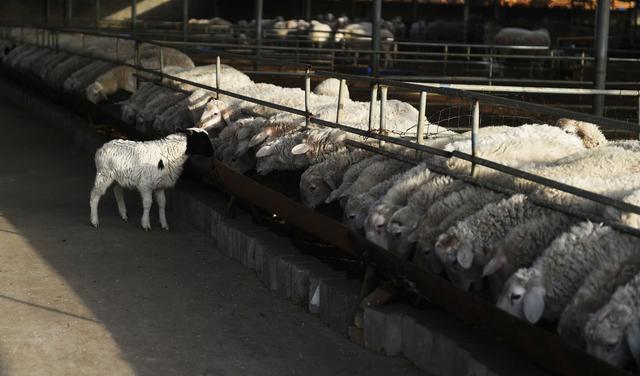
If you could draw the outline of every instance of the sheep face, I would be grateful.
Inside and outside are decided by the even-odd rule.
[[[256,159],[249,153],[241,155],[236,154],[234,145],[230,145],[224,149],[219,157],[227,166],[233,170],[243,174],[249,171],[255,167],[256,163]]]
[[[200,119],[196,124],[196,128],[202,128],[207,130],[211,130],[219,128],[231,124],[228,114],[226,110],[226,105],[222,101],[213,99],[205,105],[204,110]]]
[[[409,258],[417,240],[415,233],[419,219],[419,213],[408,205],[396,211],[392,216],[386,228],[388,234],[389,244],[389,249],[403,258]]]
[[[638,326],[639,324],[637,319],[633,319],[634,315],[630,308],[625,305],[615,305],[609,304],[593,316],[586,325],[584,331],[586,342],[586,349],[588,353],[615,366],[622,367],[626,366],[630,361],[633,349],[637,350],[638,346],[640,330]]]
[[[323,176],[318,171],[307,169],[302,175],[300,183],[300,190],[302,203],[309,208],[314,208],[324,202],[334,188],[328,185]]]
[[[190,155],[201,155],[207,157],[213,156],[213,149],[210,141],[207,132],[197,128],[190,128],[186,130],[186,135],[187,141],[186,150],[185,154]]]
[[[86,88],[86,98],[92,103],[96,104],[107,99],[103,86],[99,82],[95,82]]]
[[[477,284],[481,279],[482,269],[482,265],[476,260],[477,256],[474,251],[473,246],[470,240],[472,236],[468,231],[464,231],[460,234],[441,234],[438,239],[435,245],[435,256],[440,259],[448,277],[455,286],[464,290],[469,290],[473,284]]]
[[[509,278],[497,302],[497,307],[518,318],[527,319],[530,323],[535,323],[540,320],[544,311],[544,304],[545,290],[541,283],[541,279],[539,274],[534,268],[529,269],[520,269]]]
[[[365,225],[365,232],[366,238],[383,248],[388,249],[388,240],[386,226],[387,228],[387,220],[393,213],[401,208],[400,206],[393,206],[381,204],[376,206],[370,215],[366,218]]]
[[[363,229],[364,222],[368,211],[368,207],[364,205],[361,201],[359,197],[353,197],[348,201],[346,206],[343,217],[343,223],[349,228],[357,232],[361,232]]]

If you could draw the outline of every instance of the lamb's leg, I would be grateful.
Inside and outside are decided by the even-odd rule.
[[[97,228],[99,226],[98,213],[98,205],[100,198],[106,191],[113,182],[112,178],[103,174],[98,173],[96,176],[93,188],[90,195],[90,211],[91,209],[90,221],[93,226]]]
[[[156,201],[158,205],[159,211],[159,220],[162,228],[169,231],[169,227],[167,223],[165,211],[166,204],[166,200],[165,193],[163,189],[159,189],[159,190],[154,191]]]
[[[128,220],[127,211],[123,195],[123,191],[122,187],[118,184],[116,183],[114,186],[114,194],[117,204],[120,215],[123,220],[126,221]]]
[[[143,213],[141,221],[142,228],[146,231],[151,229],[150,223],[149,214],[153,199],[152,198],[152,190],[148,189],[140,189],[142,199],[143,207]]]

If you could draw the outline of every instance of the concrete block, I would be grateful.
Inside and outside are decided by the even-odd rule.
[[[349,326],[348,331],[348,336],[351,341],[359,345],[364,347],[364,337],[363,330],[362,328],[358,328],[354,326]]]
[[[292,262],[290,267],[291,271],[291,294],[290,299],[295,304],[303,306],[307,306],[309,302],[309,282],[310,274],[314,272],[323,272],[330,273],[334,270],[329,266],[317,260],[310,262]]]
[[[211,211],[207,205],[197,199],[193,198],[191,201],[191,221],[195,226],[199,230],[205,231],[210,228],[211,224]]]
[[[292,263],[299,263],[297,265],[312,264],[318,261],[317,259],[309,255],[293,255],[291,256],[285,256],[280,259],[276,267],[278,283],[278,295],[284,298],[291,298],[292,294]]]
[[[348,327],[353,324],[355,312],[358,306],[361,287],[359,281],[348,279],[339,280],[336,279],[332,280],[323,280],[320,284],[320,301],[325,303],[321,305],[320,314],[320,319],[324,322],[331,328],[345,335],[348,335]]]
[[[420,323],[416,323],[414,330],[415,341],[414,358],[409,358],[417,367],[428,372],[436,374],[436,368],[434,354],[434,335],[430,328],[424,325],[420,325]]]
[[[409,312],[405,312],[405,313],[402,317],[402,354],[408,359],[412,360],[416,359],[417,353],[417,346],[418,342],[416,334],[415,334],[418,312],[413,313]]]
[[[365,307],[364,312],[363,330],[364,336],[364,346],[368,349],[381,354],[384,350],[385,326],[385,312],[378,307]]]
[[[403,349],[403,319],[404,313],[399,310],[390,310],[385,313],[384,330],[384,353],[388,356],[397,356],[401,354]]]
[[[277,270],[277,266],[280,259],[285,256],[300,255],[299,251],[293,247],[290,243],[282,239],[272,239],[272,240],[262,243],[261,261],[255,260],[256,265],[259,261],[262,264],[258,274],[265,285],[268,288],[272,290],[277,290],[278,286]]]
[[[321,293],[320,288],[321,282],[329,280],[342,280],[346,279],[346,273],[335,271],[327,271],[321,270],[319,271],[309,271],[309,280],[308,303],[308,309],[311,314],[320,314],[322,308],[323,302],[321,299]]]

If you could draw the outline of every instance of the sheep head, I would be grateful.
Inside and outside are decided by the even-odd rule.
[[[308,169],[302,174],[299,186],[300,186],[301,200],[304,205],[310,208],[315,208],[325,200],[333,189],[335,189],[335,183],[333,186],[329,185],[322,172],[312,167]]]
[[[439,236],[434,247],[434,255],[439,259],[447,274],[447,275],[454,285],[464,290],[469,290],[472,285],[476,284],[480,281],[482,268],[476,254],[475,254],[471,240],[473,236],[471,232],[464,228],[456,228],[457,231],[444,233]]]
[[[568,134],[572,134],[580,138],[586,148],[594,148],[605,144],[608,142],[596,124],[565,118],[557,119],[556,125],[562,129]]]
[[[417,237],[415,233],[421,214],[417,209],[410,206],[405,206],[393,213],[387,224],[386,231],[387,229],[389,244],[389,249],[401,257],[406,258],[410,256],[417,241]]]
[[[628,305],[624,304],[608,304],[598,312],[592,316],[585,326],[584,331],[587,352],[596,357],[618,367],[624,367],[630,362],[632,354],[637,354],[640,349],[640,324],[635,317],[636,315]]]
[[[395,211],[399,210],[401,207],[397,205],[379,204],[374,207],[370,212],[365,221],[365,225],[364,226],[366,238],[383,248],[388,248],[388,240],[386,228],[387,226],[387,221]]]
[[[507,281],[497,302],[497,307],[519,318],[525,319],[532,323],[538,322],[541,318],[544,312],[545,305],[544,300],[546,292],[542,284],[541,274],[534,268],[523,269],[515,272]]]
[[[222,100],[211,99],[205,106],[202,114],[200,119],[196,124],[196,128],[203,128],[208,130],[215,129],[222,127],[227,126],[231,123],[228,113],[226,104]]]
[[[213,156],[213,149],[208,134],[205,130],[197,128],[188,128],[186,131],[186,149],[185,154],[190,155],[201,155],[207,157]]]
[[[86,88],[86,99],[95,104],[107,99],[104,88],[99,82],[94,82]]]

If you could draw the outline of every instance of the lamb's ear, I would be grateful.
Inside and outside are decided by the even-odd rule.
[[[267,132],[263,131],[262,131],[257,134],[253,136],[249,142],[249,147],[252,147],[259,144],[265,140],[266,140],[268,136]]]
[[[456,254],[456,259],[460,266],[465,269],[470,269],[473,262],[474,255],[472,249],[468,247],[463,247],[463,248],[459,250]]]
[[[311,148],[308,144],[304,143],[294,146],[291,150],[291,153],[294,155],[298,155],[307,153]]]
[[[635,360],[636,364],[640,365],[640,321],[636,320],[630,324],[627,328],[625,334],[625,338],[630,351]]]
[[[259,158],[268,156],[272,154],[273,152],[273,148],[270,146],[264,146],[258,150],[256,154],[256,157]]]
[[[493,274],[497,272],[503,267],[506,262],[506,258],[504,256],[500,255],[496,255],[484,266],[482,274],[482,278]]]
[[[524,299],[523,306],[525,318],[531,323],[536,323],[539,321],[543,314],[545,306],[544,298],[545,296],[545,289],[540,286],[535,286],[525,294]]]
[[[222,118],[226,125],[227,126],[231,125],[231,123],[232,123],[230,118],[228,109],[224,108],[226,109],[222,109],[221,112]]]

